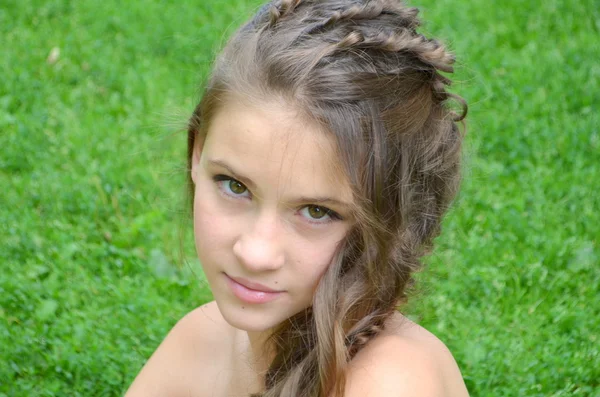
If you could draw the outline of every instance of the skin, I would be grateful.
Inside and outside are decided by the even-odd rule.
[[[291,316],[310,306],[315,288],[352,224],[346,204],[351,203],[351,191],[345,176],[339,173],[333,162],[336,157],[333,143],[326,134],[315,126],[300,120],[293,110],[271,103],[253,106],[238,100],[229,100],[214,117],[204,140],[199,138],[193,154],[192,178],[195,184],[194,229],[197,252],[216,301],[195,310],[180,320],[147,363],[128,391],[127,396],[246,396],[259,391],[271,358],[264,346],[265,337],[272,328]],[[456,364],[446,347],[435,336],[398,314],[391,317],[385,330],[365,347],[352,361],[349,370],[346,396],[466,396],[467,392]],[[245,302],[233,295],[227,276],[241,277],[279,291],[277,299],[259,304]],[[332,198],[338,202],[324,204],[302,198]]]

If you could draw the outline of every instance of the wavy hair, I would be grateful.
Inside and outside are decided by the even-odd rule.
[[[417,9],[408,7],[398,0],[276,0],[265,5],[232,36],[216,60],[202,97],[189,121],[188,136],[188,160],[190,168],[194,142],[205,135],[212,117],[229,95],[241,96],[256,102],[277,100],[290,106],[332,136],[336,144],[340,166],[347,175],[353,190],[355,223],[318,285],[311,307],[282,323],[269,338],[276,354],[265,377],[265,388],[260,397],[289,396],[343,396],[348,363],[364,345],[382,330],[385,322],[405,299],[415,271],[421,268],[420,258],[431,248],[433,239],[439,234],[441,220],[457,191],[460,178],[460,154],[463,135],[458,123],[466,117],[467,107],[463,99],[446,91],[451,81],[441,73],[453,73],[454,57],[441,43],[416,32],[420,22]],[[190,193],[193,199],[193,185],[190,179]]]

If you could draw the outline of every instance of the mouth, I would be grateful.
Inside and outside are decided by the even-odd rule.
[[[232,277],[226,274],[226,275],[234,281],[243,286],[251,290],[253,290],[259,292],[267,292],[269,293],[284,292],[272,289],[262,284],[254,282],[251,281],[243,278],[236,277]]]
[[[224,274],[227,282],[233,294],[239,299],[247,303],[256,303],[256,304],[269,302],[280,297],[285,291],[277,291],[258,283],[252,282],[243,278],[231,277],[225,273]]]

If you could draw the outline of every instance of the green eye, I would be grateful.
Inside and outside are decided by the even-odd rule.
[[[213,179],[221,191],[228,196],[236,198],[247,197],[249,194],[248,188],[242,183],[235,179],[225,175],[220,174],[214,176]]]
[[[322,207],[312,205],[307,207],[308,211],[308,214],[314,219],[320,219],[328,215],[329,211]]]
[[[229,183],[229,189],[235,194],[241,195],[247,191],[247,188],[241,183],[235,180],[230,180]]]

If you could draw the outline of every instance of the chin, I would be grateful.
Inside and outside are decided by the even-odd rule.
[[[277,313],[277,307],[273,306],[269,307],[262,305],[245,304],[242,302],[232,302],[226,299],[222,300],[215,297],[217,305],[225,321],[233,327],[237,329],[249,332],[264,332],[273,328],[290,317],[283,313]]]

